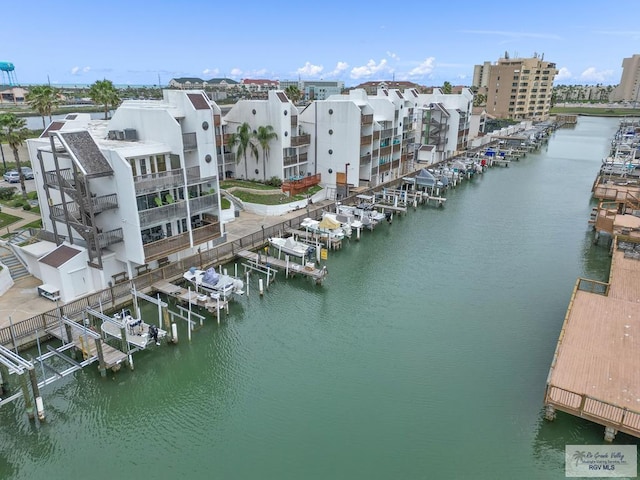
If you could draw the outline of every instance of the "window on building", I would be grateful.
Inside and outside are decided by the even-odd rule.
[[[146,159],[144,158],[139,159],[140,173],[141,175],[145,175],[147,174],[147,170]]]

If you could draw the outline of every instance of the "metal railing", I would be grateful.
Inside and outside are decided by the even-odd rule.
[[[172,219],[178,217],[185,217],[187,214],[187,206],[186,201],[182,200],[174,203],[140,211],[138,213],[140,221],[140,226],[143,228],[147,226]]]
[[[296,147],[304,145],[308,145],[310,142],[310,134],[305,134],[307,135],[301,135],[292,137],[291,140],[291,145],[292,147]]]

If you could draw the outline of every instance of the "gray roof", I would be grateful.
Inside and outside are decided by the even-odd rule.
[[[83,171],[84,175],[89,178],[94,177],[113,175],[113,170],[91,136],[88,131],[78,131],[76,132],[60,132],[60,136],[64,143],[67,149]]]

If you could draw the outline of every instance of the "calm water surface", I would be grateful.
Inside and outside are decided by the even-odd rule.
[[[588,223],[592,182],[619,120],[581,117],[576,128],[557,130],[546,147],[507,168],[496,168],[450,192],[445,208],[422,207],[376,229],[328,256],[329,279],[320,288],[303,279],[285,280],[282,276],[261,299],[255,293],[232,306],[229,317],[219,325],[211,321],[195,332],[189,344],[183,324],[179,344],[135,355],[135,371],[123,370],[104,379],[92,367],[43,389],[47,422],[37,426],[27,420],[21,403],[0,408],[0,479],[90,478],[367,479],[487,478],[564,479],[564,445],[602,443],[603,427],[560,413],[554,424],[543,421],[542,406],[546,377],[572,290],[578,276],[606,281],[610,260],[605,247],[594,247]],[[636,443],[635,439],[619,434],[618,443]]]

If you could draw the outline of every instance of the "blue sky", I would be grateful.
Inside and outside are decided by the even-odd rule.
[[[426,86],[441,86],[446,80],[454,85],[471,85],[474,65],[497,60],[507,52],[510,57],[530,57],[537,53],[555,64],[560,71],[554,84],[619,84],[623,59],[640,52],[640,2],[576,2],[553,1],[435,2],[410,0],[403,2],[356,2],[328,0],[317,2],[269,2],[209,0],[157,1],[114,0],[94,2],[85,0],[48,2],[35,0],[19,15],[4,17],[0,31],[0,60],[14,63],[18,84],[89,84],[104,77],[120,85],[166,85],[171,78],[191,76],[206,79],[216,77],[243,78],[343,80],[348,87],[370,80],[392,79],[413,81]]]

